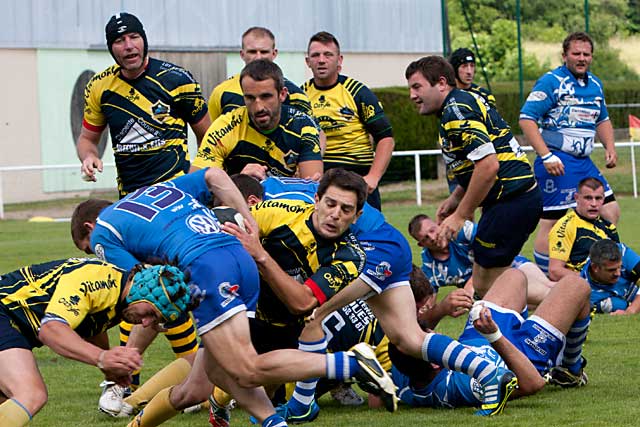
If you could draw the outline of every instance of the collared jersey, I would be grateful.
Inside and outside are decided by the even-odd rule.
[[[189,171],[187,136],[187,123],[198,123],[207,113],[207,107],[199,85],[188,71],[171,63],[149,58],[148,66],[142,75],[134,80],[127,80],[120,74],[120,66],[116,64],[97,74],[90,80],[85,89],[85,105],[83,126],[92,131],[100,133],[108,124],[118,173],[118,188],[121,196],[144,186],[164,181]]]
[[[234,236],[222,232],[220,222],[213,212],[206,207],[212,197],[204,178],[206,168],[153,186],[141,188],[101,211],[91,234],[91,246],[96,256],[127,270],[139,263],[154,258],[176,262],[181,269],[186,270],[190,263],[210,249],[231,245],[241,244]]]
[[[324,162],[358,166],[369,166],[373,161],[373,148],[369,138],[369,133],[376,142],[386,137],[392,137],[391,124],[384,112],[382,105],[375,95],[363,84],[353,79],[340,74],[335,85],[328,87],[320,87],[316,86],[313,79],[305,83],[302,88],[309,97],[315,118],[326,135],[327,145],[324,155]]]
[[[572,209],[555,223],[549,234],[549,257],[560,260],[565,262],[567,268],[579,272],[587,260],[591,246],[595,241],[603,239],[609,239],[619,242],[619,238],[616,226],[603,218],[599,217],[592,221],[586,219],[580,216],[576,211]]]
[[[283,105],[281,109],[280,122],[274,130],[268,132],[260,131],[252,124],[246,107],[241,107],[221,116],[212,123],[203,140],[193,164],[200,168],[210,166],[224,169],[229,174],[240,173],[247,164],[256,163],[267,166],[271,175],[292,177],[296,173],[299,161],[322,160],[319,142],[319,132],[311,117],[291,107]]]
[[[589,155],[593,149],[596,128],[600,123],[609,119],[604,96],[602,82],[595,76],[588,71],[585,79],[577,79],[566,66],[561,66],[548,72],[537,81],[520,112],[520,119],[529,119],[538,122],[542,130],[542,137],[549,148],[563,151],[578,157],[584,157]]]
[[[313,225],[312,217],[314,205],[292,200],[272,200],[259,203],[250,209],[259,227],[260,236],[263,247],[285,272],[301,284],[310,288],[320,305],[356,278],[362,272],[365,262],[365,254],[353,234],[347,232],[336,240],[327,240],[318,235]],[[271,289],[268,283],[261,276],[261,286],[256,314],[257,318],[279,326],[298,324],[304,320],[302,316],[292,314]]]
[[[208,104],[211,121],[215,121],[218,117],[231,111],[237,108],[245,105],[242,90],[240,84],[240,74],[237,74],[224,81],[214,88],[210,96]],[[288,79],[284,78],[284,84],[288,91],[288,95],[283,104],[290,106],[310,116],[313,115],[309,99],[302,89]]]
[[[43,345],[37,338],[41,324],[54,320],[64,322],[82,337],[87,338],[100,334],[119,322],[121,292],[126,282],[128,275],[126,271],[96,259],[69,258],[25,267],[10,273],[0,276],[0,302],[15,324],[32,346],[38,347]]]
[[[471,92],[458,89],[453,89],[444,100],[439,129],[440,139],[443,154],[448,170],[452,172],[458,183],[466,190],[469,184],[474,167],[474,162],[480,160],[490,154],[496,154],[499,164],[499,169],[496,180],[481,204],[483,206],[524,193],[535,185],[535,180],[531,166],[525,154],[513,136],[509,127],[495,109],[490,107],[482,97]]]
[[[435,292],[438,292],[439,288],[443,286],[450,286],[463,287],[471,277],[474,258],[471,245],[475,236],[477,226],[472,221],[466,221],[454,240],[448,243],[449,255],[447,259],[442,260],[434,258],[430,251],[426,248],[422,250],[422,265],[421,269],[429,280]]]
[[[625,300],[630,303],[635,299],[638,293],[638,287],[637,282],[640,278],[640,256],[623,243],[617,243],[622,253],[622,262],[620,276],[615,284],[604,284],[597,281],[592,277],[589,270],[591,263],[590,257],[586,262],[581,271],[581,277],[588,281],[591,287],[591,294],[590,299],[592,307],[601,301],[611,297],[616,297]]]

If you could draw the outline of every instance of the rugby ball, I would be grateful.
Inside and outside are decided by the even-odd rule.
[[[234,223],[240,227],[243,231],[247,231],[244,224],[244,218],[238,211],[233,208],[225,206],[220,206],[212,209],[212,211],[218,220],[220,224],[224,224],[228,222]]]

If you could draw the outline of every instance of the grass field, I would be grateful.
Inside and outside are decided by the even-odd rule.
[[[363,426],[374,427],[422,425],[447,426],[573,426],[636,426],[640,417],[640,409],[637,403],[638,385],[638,343],[640,339],[639,316],[621,317],[599,316],[594,320],[585,351],[589,363],[587,370],[590,380],[588,387],[572,390],[549,388],[535,396],[510,403],[505,414],[492,420],[475,417],[471,408],[454,410],[410,409],[404,406],[395,414],[364,408],[342,408],[326,397],[320,400],[322,411],[314,426]],[[45,348],[35,350],[39,365],[49,389],[50,401],[35,418],[31,426],[65,427],[70,426],[125,426],[127,421],[107,417],[97,411],[97,401],[100,391],[98,385],[102,379],[97,368],[66,360]],[[0,221],[0,272],[7,272],[24,265],[65,257],[82,255],[71,243],[68,223],[29,223],[25,221]],[[624,196],[619,198],[623,213],[619,228],[623,240],[636,249],[640,249],[640,215],[634,215],[636,209],[640,210],[640,201]],[[432,203],[421,208],[410,204],[391,202],[383,206],[389,221],[404,232],[410,218],[418,212],[433,214],[436,206]],[[144,379],[166,364],[172,357],[168,344],[164,339],[158,339],[145,354]],[[205,414],[180,415],[166,426],[208,426]],[[456,337],[462,328],[462,319],[443,321],[440,331]],[[249,426],[247,414],[237,409],[233,414],[232,426]],[[415,262],[419,262],[418,246],[413,245]],[[531,242],[522,251],[526,255],[531,256]],[[115,342],[115,331],[112,331],[112,343]]]

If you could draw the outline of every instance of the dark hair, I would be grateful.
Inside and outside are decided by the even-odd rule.
[[[591,47],[592,54],[594,50],[594,43],[592,38],[585,32],[573,32],[567,36],[564,40],[562,44],[563,52],[566,55],[570,47],[571,41],[579,41],[588,42]]]
[[[90,199],[81,203],[75,208],[71,218],[71,235],[74,243],[77,246],[79,242],[88,236],[89,232],[84,225],[87,222],[95,222],[100,212],[108,206],[109,206],[114,202],[100,199]]]
[[[581,180],[580,180],[577,186],[577,191],[580,192],[580,190],[584,187],[590,188],[592,190],[596,190],[600,188],[604,188],[604,186],[603,182],[598,179],[594,177],[588,177]]]
[[[122,12],[112,16],[109,20],[105,27],[105,35],[109,52],[110,52],[113,57],[112,46],[116,39],[125,34],[132,33],[138,33],[142,37],[144,44],[144,56],[146,57],[148,50],[148,44],[146,34],[140,20],[135,16],[129,13]]]
[[[408,233],[413,237],[418,231],[420,227],[422,222],[425,220],[430,219],[428,215],[424,214],[416,214],[410,221],[408,225]]]
[[[468,63],[475,63],[475,55],[470,49],[466,48],[459,48],[452,52],[448,59],[454,70],[455,75],[459,80],[458,68],[462,65]]]
[[[262,199],[264,190],[261,183],[256,179],[250,175],[238,173],[230,176],[230,178],[236,186],[240,191],[240,192],[246,201],[250,196],[254,196]]]
[[[338,50],[338,54],[340,54],[340,45],[337,39],[334,35],[326,31],[322,31],[315,34],[310,38],[307,51],[309,51],[310,44],[314,42],[318,42],[322,44],[332,44],[332,43],[336,46]]]
[[[243,33],[241,39],[242,47],[244,50],[244,40],[247,35],[253,34],[259,37],[266,37],[272,40],[275,48],[275,37],[273,33],[268,28],[258,26],[254,26],[249,28]]]
[[[455,77],[455,73],[451,64],[442,57],[438,56],[426,56],[410,63],[405,72],[405,76],[407,80],[416,73],[420,72],[425,79],[433,86],[435,86],[442,76],[445,78],[448,85],[452,87],[456,87]]]
[[[242,80],[247,76],[256,81],[264,81],[269,79],[273,80],[276,89],[278,93],[284,88],[284,79],[282,71],[278,65],[269,60],[263,59],[258,59],[247,64],[242,70],[240,74],[240,83],[242,86]]]
[[[622,257],[621,251],[617,243],[609,239],[601,239],[592,244],[589,252],[589,256],[593,265],[599,266],[603,266],[605,262],[616,262],[621,261]]]
[[[368,195],[368,188],[366,183],[362,177],[354,172],[339,168],[335,168],[326,171],[319,182],[317,193],[318,200],[322,198],[330,186],[335,186],[343,190],[355,192],[357,197],[357,210],[360,211],[363,207]]]
[[[419,302],[433,295],[435,291],[431,284],[429,280],[421,269],[421,268],[412,263],[412,270],[409,277],[410,286],[414,296],[415,301]]]

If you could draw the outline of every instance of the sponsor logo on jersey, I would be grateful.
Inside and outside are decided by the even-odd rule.
[[[71,313],[75,316],[79,316],[79,309],[75,307],[77,306],[79,301],[79,297],[77,295],[73,295],[68,301],[65,297],[59,298],[58,302],[66,307],[67,311]]]
[[[235,298],[239,296],[239,292],[240,286],[237,284],[232,285],[228,282],[222,282],[218,287],[218,291],[221,297],[225,299],[221,302],[221,307],[225,307],[231,303]]]
[[[258,204],[252,209],[258,210],[262,208],[268,208],[272,207],[286,210],[287,212],[294,213],[301,213],[306,211],[307,206],[305,205],[299,206],[301,205],[292,205],[285,202],[274,200],[270,200]]]
[[[94,250],[94,252],[97,258],[101,260],[106,261],[105,252],[104,247],[100,244],[96,244]]]
[[[221,230],[219,225],[214,218],[201,214],[194,214],[196,215],[191,215],[187,218],[186,223],[187,227],[194,232],[200,234],[206,234],[204,235],[220,233]]]
[[[375,116],[375,107],[372,105],[367,105],[363,103],[361,103],[361,109],[363,113],[363,118],[365,122]]]
[[[109,290],[117,287],[118,285],[117,281],[109,275],[106,280],[88,281],[81,282],[80,286],[79,291],[84,295],[106,289]]]
[[[231,119],[229,123],[225,126],[218,129],[214,129],[207,133],[207,143],[213,145],[217,145],[223,137],[229,133],[236,127],[240,125],[243,121],[243,116],[241,115],[234,114]]]
[[[392,275],[391,266],[389,262],[383,261],[375,267],[375,270],[367,269],[367,274],[371,275],[375,277],[379,280],[383,281]]]
[[[132,87],[126,97],[126,99],[130,101],[131,102],[135,102],[139,100],[140,98],[140,96],[134,88]]]
[[[323,95],[321,95],[318,99],[318,101],[313,104],[313,108],[315,109],[320,108],[327,108],[331,106],[330,102],[325,99],[327,98]]]
[[[532,102],[544,101],[547,97],[546,93],[542,91],[532,91],[527,98],[527,102],[531,101]]]

